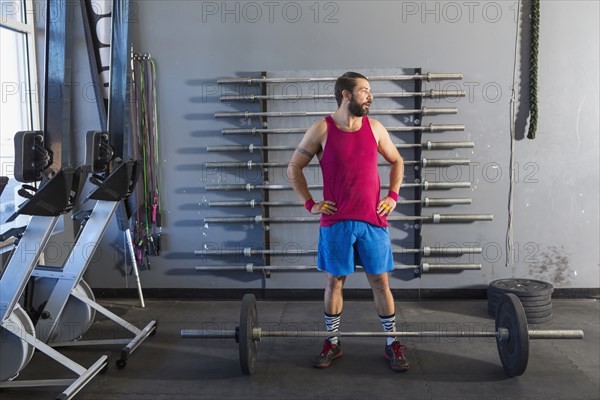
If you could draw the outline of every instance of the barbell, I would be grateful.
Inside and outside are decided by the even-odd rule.
[[[213,249],[195,250],[193,255],[206,256],[211,256],[242,255],[248,257],[259,255],[282,255],[286,256],[295,255],[306,255],[317,254],[318,250],[314,249],[298,249],[294,248],[280,249],[259,249],[248,247],[243,248],[223,249]],[[392,248],[392,254],[420,254],[425,257],[442,257],[461,256],[467,254],[482,254],[482,248],[470,246],[468,247],[430,247],[426,246],[422,248]]]
[[[386,221],[418,221],[422,223],[432,223],[436,224],[443,223],[468,223],[480,221],[493,221],[493,215],[489,214],[439,214],[435,213],[431,215],[421,216],[408,216],[404,215],[394,216],[387,216]],[[206,223],[279,223],[290,222],[294,223],[313,222],[321,221],[319,216],[285,217],[269,217],[260,215],[254,216],[222,217],[206,217],[202,220]]]
[[[236,94],[234,95],[222,95],[219,100],[223,102],[230,101],[251,101],[251,102],[267,100],[277,101],[282,100],[292,101],[303,100],[335,100],[335,94],[294,94],[290,95],[286,94],[282,95],[268,94],[269,95],[255,94]],[[431,99],[435,99],[447,97],[465,97],[467,93],[463,90],[432,90],[413,92],[406,91],[396,92],[373,93],[373,98],[403,98],[418,97]]]
[[[293,189],[291,185],[270,184],[257,184],[248,183],[244,184],[228,184],[206,185],[205,188],[206,191],[235,191],[244,190],[248,191],[257,190],[291,190]],[[462,189],[471,188],[471,182],[467,181],[448,182],[442,181],[426,181],[420,182],[416,181],[413,183],[402,183],[402,188],[421,188],[424,190],[437,190]],[[318,184],[316,185],[308,185],[308,189],[323,189],[323,184]],[[380,188],[389,188],[389,185],[383,184]]]
[[[241,112],[218,112],[214,113],[214,118],[242,118],[249,119],[253,117],[313,117],[326,116],[332,114],[332,111],[320,111],[268,112],[256,112],[245,111]],[[425,116],[428,115],[440,115],[457,114],[457,108],[453,107],[435,107],[433,108],[423,107],[420,109],[405,109],[373,110],[368,113],[371,115],[410,115],[417,114]]]
[[[399,149],[420,148],[424,150],[450,150],[464,148],[474,148],[474,142],[470,141],[440,142],[435,142],[429,141],[425,143],[402,143],[394,144],[395,147]],[[231,145],[209,146],[205,147],[207,152],[236,152],[247,151],[251,153],[255,151],[288,151],[297,149],[297,146],[290,146],[286,145],[276,146],[263,146],[251,144],[252,145]]]
[[[372,332],[335,332],[336,337],[397,337],[401,338],[412,337],[454,338],[458,337],[479,338],[495,338],[500,359],[505,372],[510,377],[522,375],[526,369],[529,357],[529,339],[583,339],[585,333],[581,330],[529,330],[525,313],[518,297],[510,292],[502,295],[498,303],[495,321],[495,331],[456,332],[448,331],[420,331]],[[251,375],[256,370],[257,343],[264,337],[308,337],[312,338],[321,337],[326,338],[332,336],[332,332],[322,331],[285,331],[263,330],[258,324],[258,316],[255,296],[251,294],[245,294],[241,303],[240,321],[235,330],[203,330],[183,329],[179,335],[183,338],[202,338],[206,339],[223,338],[235,339],[239,346],[239,356],[241,369],[244,374]]]
[[[239,162],[204,162],[204,168],[221,168],[225,169],[230,168],[247,168],[250,170],[254,168],[284,168],[289,166],[290,162],[256,162],[252,160]],[[463,166],[470,165],[470,159],[460,158],[443,159],[435,158],[424,158],[420,160],[404,160],[404,166],[413,165],[417,168],[420,166],[425,168],[428,167],[440,167]],[[320,163],[315,162],[307,164],[307,167],[321,167]],[[377,166],[389,166],[389,163],[378,163]],[[243,150],[250,150],[250,146],[244,146]],[[258,148],[254,147],[253,150]]]
[[[211,271],[215,272],[232,271],[244,271],[250,273],[260,271],[268,275],[273,271],[291,271],[314,270],[318,269],[316,265],[267,265],[265,266],[249,263],[245,265],[213,265],[209,266],[205,265],[195,267],[195,271],[202,272]],[[395,264],[394,270],[412,270],[415,277],[420,278],[425,273],[448,273],[461,272],[469,270],[481,270],[481,264],[469,263],[440,264],[438,263],[422,263],[418,265]],[[363,267],[358,265],[355,267]]]
[[[262,201],[254,199],[249,200],[233,201],[208,201],[208,207],[243,207],[247,206],[252,208],[259,207],[287,207],[302,206],[302,202],[284,201]],[[426,197],[422,200],[398,200],[396,204],[420,204],[424,207],[440,207],[456,205],[470,205],[473,199],[469,198],[432,198]]]
[[[418,125],[416,126],[409,126],[387,127],[386,128],[388,132],[416,132],[435,133],[449,131],[464,131],[466,125],[460,124],[430,124],[423,126]],[[260,134],[286,134],[305,133],[309,127],[301,128],[255,128],[232,128],[222,129],[222,135],[228,135],[251,134],[253,135]]]
[[[338,77],[278,77],[280,78],[263,76],[258,78],[250,77],[242,78],[238,77],[217,79],[217,84],[257,84],[266,83],[270,84],[277,83],[298,83],[325,82],[336,81]],[[420,73],[400,75],[394,75],[372,76],[367,77],[369,81],[407,81],[418,80],[430,82],[430,81],[453,80],[462,80],[464,74],[460,73],[433,73],[428,72],[424,73]]]

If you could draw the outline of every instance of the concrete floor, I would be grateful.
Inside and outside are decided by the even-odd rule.
[[[584,329],[585,340],[539,340],[530,342],[529,367],[523,376],[508,379],[501,366],[494,339],[413,339],[405,341],[411,369],[402,375],[391,371],[383,357],[384,338],[347,338],[343,340],[344,355],[326,370],[311,368],[311,360],[320,350],[321,340],[314,338],[266,338],[259,344],[257,372],[252,376],[241,375],[236,342],[226,339],[180,339],[180,329],[233,329],[239,317],[239,302],[223,301],[148,301],[145,309],[138,308],[136,301],[110,299],[100,303],[141,328],[152,318],[160,321],[157,333],[142,344],[121,371],[113,363],[119,356],[119,348],[71,348],[60,351],[85,366],[91,365],[101,354],[110,354],[111,362],[107,371],[99,375],[75,397],[81,400],[110,400],[272,399],[390,399],[399,397],[413,400],[430,399],[490,400],[521,399],[525,400],[558,399],[596,400],[600,398],[600,302],[592,300],[553,300],[554,319],[537,327],[541,329]],[[421,329],[478,330],[493,326],[493,321],[487,314],[486,300],[442,301],[397,302],[398,329],[413,330]],[[263,328],[321,330],[322,303],[318,302],[258,301],[259,322]],[[341,330],[377,331],[381,329],[372,303],[368,301],[346,301]],[[17,379],[67,378],[71,376],[68,371],[43,355],[37,353]],[[54,399],[63,388],[61,387],[1,390],[1,400]],[[93,339],[123,337],[123,331],[99,317],[86,336]]]

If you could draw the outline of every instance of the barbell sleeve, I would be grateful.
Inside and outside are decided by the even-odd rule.
[[[470,141],[465,141],[443,142],[433,142],[429,141],[419,146],[418,144],[414,147],[421,147],[425,150],[448,150],[462,148],[474,148],[474,142]],[[395,147],[403,148],[397,145]]]
[[[440,167],[461,166],[466,166],[470,165],[470,159],[461,158],[451,159],[433,159],[423,158],[420,165],[424,168],[431,167]]]
[[[468,188],[472,187],[470,182],[431,182],[425,181],[422,185],[424,190],[442,190],[447,189]],[[403,184],[404,187],[411,187],[410,184]]]
[[[428,125],[419,127],[419,130],[426,133],[442,132],[451,131],[465,131],[465,125],[461,124],[430,124]],[[391,128],[387,130],[390,132],[401,132],[408,131],[408,129],[395,128]],[[411,128],[410,126],[405,128]],[[415,129],[410,129],[413,130]]]
[[[249,84],[247,85],[265,83],[300,83],[336,81],[338,77],[297,77],[293,78],[289,77],[273,78],[263,76],[256,78],[251,77],[241,78],[222,78],[217,80],[217,84]],[[367,77],[369,81],[402,81],[419,80],[426,81],[457,80],[462,80],[464,74],[460,73],[429,73],[399,75],[388,75]]]
[[[415,126],[386,127],[389,133],[396,132],[417,132],[434,133],[450,131],[465,131],[465,124],[428,124],[430,125]],[[288,134],[305,133],[308,129],[308,127],[304,128],[232,128],[222,129],[222,135],[234,135],[249,134],[253,135],[262,134]]]
[[[458,256],[466,254],[482,254],[482,247],[431,247],[425,246],[420,253],[425,257],[450,256]]]
[[[181,338],[192,338],[215,339],[232,339],[236,338],[236,332],[229,330],[203,330],[185,329],[181,329],[180,334]]]
[[[528,330],[529,338],[532,339],[584,339],[584,334],[583,330]]]
[[[481,270],[481,264],[465,263],[467,264],[436,264],[424,263],[420,266],[421,272],[426,273],[436,273],[453,272],[467,270]]]
[[[493,214],[434,214],[428,218],[425,222],[440,223],[464,223],[480,221],[493,221]],[[431,220],[428,219],[431,218]]]
[[[463,205],[469,205],[473,202],[471,198],[432,198],[426,197],[423,201],[424,207],[438,207],[442,206]]]

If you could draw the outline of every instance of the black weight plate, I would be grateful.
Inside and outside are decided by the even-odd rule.
[[[514,278],[512,279],[502,279],[493,281],[489,285],[489,289],[493,291],[514,293],[520,297],[537,296],[537,297],[542,296],[551,295],[554,290],[553,286],[549,283],[537,280]]]
[[[516,295],[522,303],[535,302],[541,302],[539,301],[549,302],[551,301],[551,297],[550,295],[546,296],[521,296],[517,293],[512,293]],[[488,301],[497,302],[502,295],[502,294],[507,293],[511,293],[509,292],[499,292],[496,294],[492,295],[488,295]]]
[[[534,306],[526,305],[527,304],[522,302],[523,307],[527,314],[528,313],[537,313],[545,311],[549,311],[552,310],[552,303],[548,303],[541,305]],[[489,302],[488,300],[488,309],[492,311],[493,313],[494,318],[495,316],[495,311],[497,307],[497,302]]]
[[[257,348],[256,341],[253,340],[253,330],[258,324],[256,304],[256,297],[252,294],[245,294],[242,299],[241,308],[239,330],[239,355],[241,370],[246,375],[251,375],[255,370]]]
[[[551,308],[535,311],[537,310],[529,310],[524,308],[524,309],[528,322],[533,318],[542,318],[552,314],[552,308],[550,307]],[[488,313],[491,317],[496,315],[497,307],[493,306],[488,306]]]
[[[529,351],[529,336],[526,316],[517,296],[513,294],[507,293],[500,300],[497,309],[495,325],[496,329],[505,328],[509,330],[509,339],[496,338],[498,351],[503,367],[507,375],[511,377],[522,375],[526,369],[528,363]]]
[[[530,313],[526,312],[526,316],[528,321],[531,319],[538,318],[542,318],[552,314],[552,310],[549,310],[545,311],[537,313]]]
[[[528,322],[529,319],[543,317],[549,314],[552,314],[552,303],[546,307],[523,307],[523,310],[525,310],[525,314],[527,317]],[[496,317],[497,304],[488,304],[488,312],[492,317]]]
[[[525,301],[521,299],[521,302],[524,308],[533,307],[539,307],[551,305],[552,303],[551,299],[542,300],[534,301]]]
[[[552,304],[548,304],[548,305],[533,307],[527,306],[523,306],[524,309],[527,315],[531,313],[536,313],[547,312],[552,310]]]
[[[522,296],[518,293],[513,293],[518,296],[522,303],[524,302],[537,301],[551,301],[551,294],[539,296]],[[492,290],[491,291],[489,287],[487,291],[487,296],[488,300],[497,301],[503,293],[507,293],[506,291]]]
[[[550,321],[552,318],[552,314],[550,314],[544,317],[528,318],[528,323],[531,324],[541,324]]]

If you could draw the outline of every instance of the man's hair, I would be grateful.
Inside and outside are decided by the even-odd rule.
[[[358,79],[363,79],[368,80],[364,75],[354,72],[347,72],[336,80],[334,91],[336,100],[339,108],[341,104],[343,98],[342,93],[345,89],[352,93],[357,84],[356,81]]]

